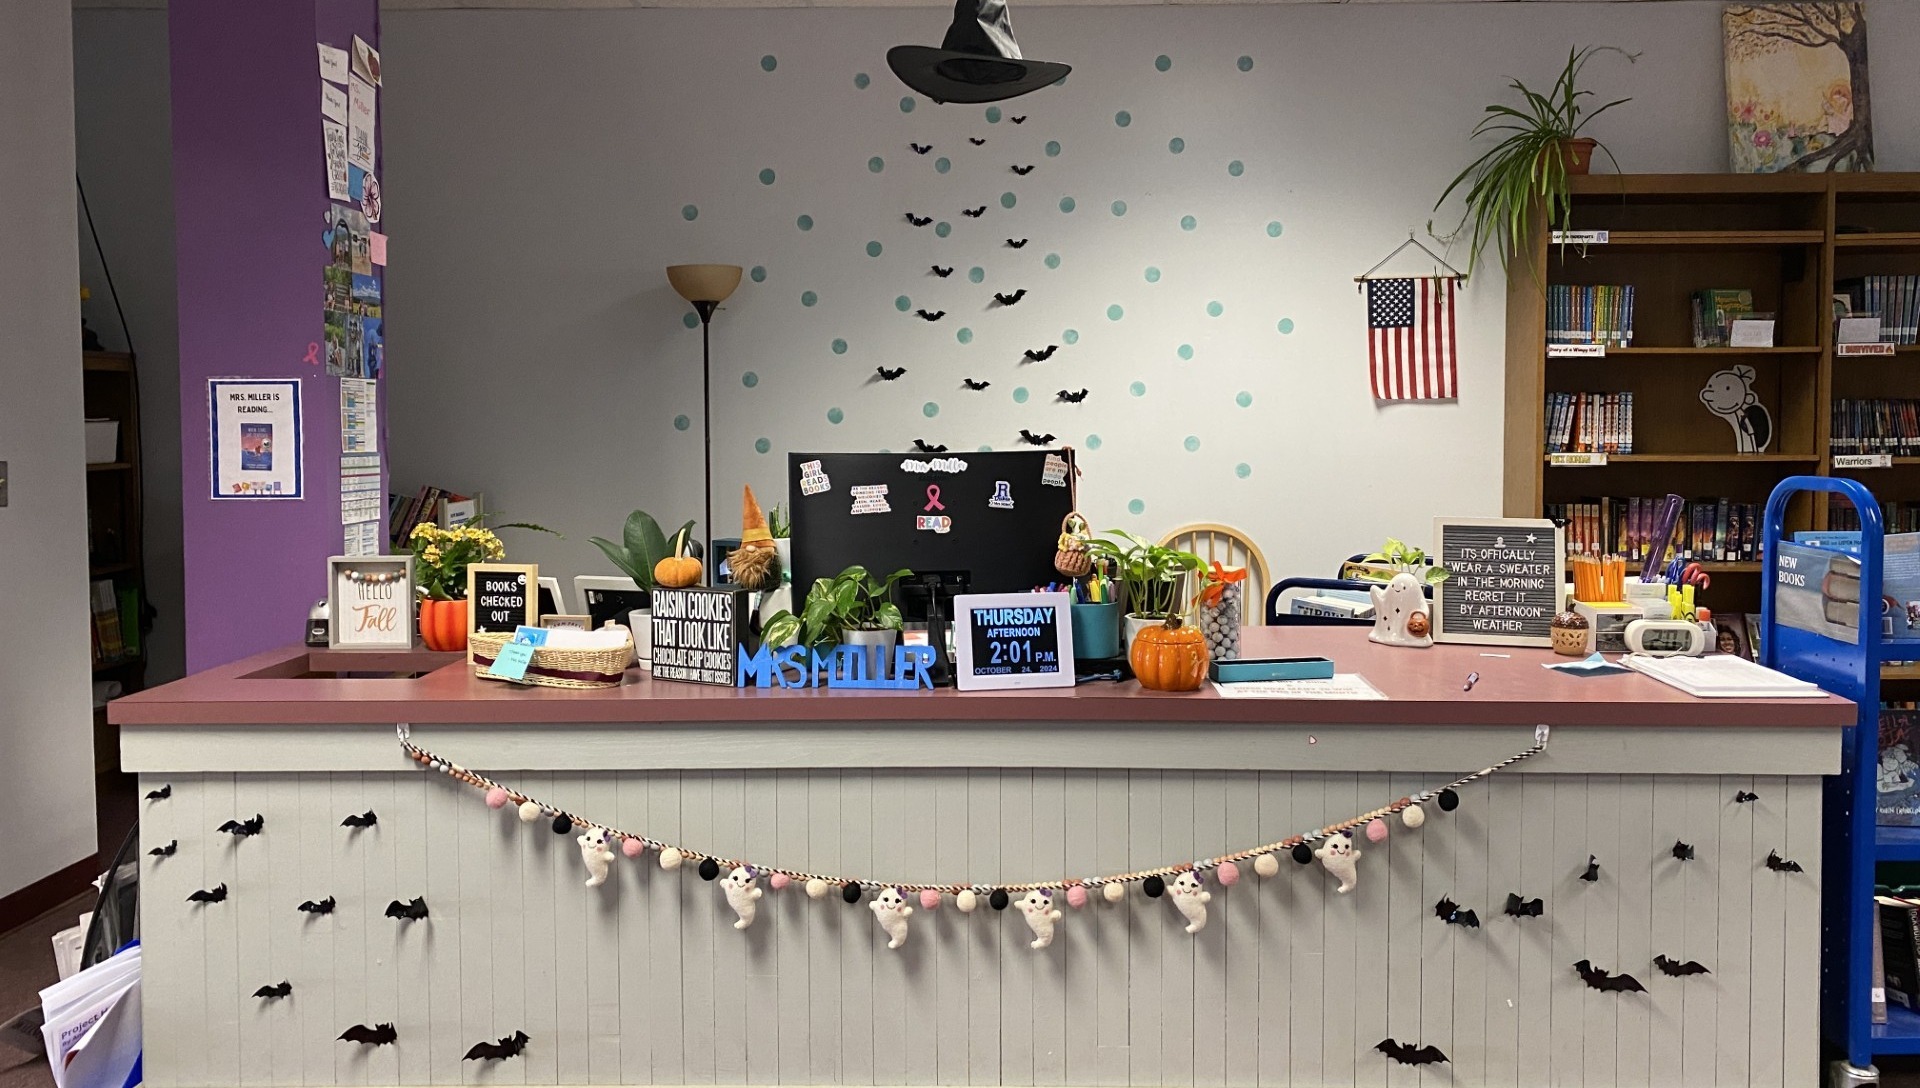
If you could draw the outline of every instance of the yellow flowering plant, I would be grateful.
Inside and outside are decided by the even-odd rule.
[[[445,530],[432,523],[417,524],[410,533],[409,543],[413,558],[414,584],[420,595],[439,600],[459,599],[465,597],[468,567],[473,563],[498,561],[506,558],[505,548],[497,533],[476,521]],[[528,523],[511,523],[500,528],[522,528],[551,533],[550,529]]]

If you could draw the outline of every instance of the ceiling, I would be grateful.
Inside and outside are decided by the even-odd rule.
[[[384,10],[475,9],[560,10],[580,9],[669,8],[902,7],[950,8],[950,0],[381,0]],[[1592,2],[1596,0],[1019,0],[1018,8],[1057,6],[1125,6],[1186,4],[1277,5],[1351,3],[1435,4],[1440,3],[1525,3]],[[72,0],[75,9],[165,9],[166,0]],[[1598,0],[1617,3],[1668,3],[1688,0]]]

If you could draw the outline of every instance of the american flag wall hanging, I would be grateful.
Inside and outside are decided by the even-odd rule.
[[[1376,401],[1454,400],[1458,395],[1456,279],[1438,276],[1419,278],[1366,279],[1368,352],[1370,387]]]

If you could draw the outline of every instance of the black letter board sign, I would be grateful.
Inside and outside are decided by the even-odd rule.
[[[741,642],[746,635],[747,595],[744,591],[702,588],[671,589],[658,587],[652,593],[652,676],[656,679],[730,686],[736,685],[736,664]]]
[[[1445,642],[1551,647],[1550,624],[1561,605],[1565,573],[1562,531],[1550,520],[1512,519],[1435,519],[1435,560],[1452,574],[1434,588],[1434,639]]]
[[[474,563],[468,569],[469,633],[513,633],[518,626],[537,626],[538,566],[529,564],[494,564]]]

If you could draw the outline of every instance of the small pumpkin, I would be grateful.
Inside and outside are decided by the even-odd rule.
[[[674,553],[661,559],[654,568],[654,579],[657,584],[669,588],[684,588],[697,585],[701,580],[703,568],[700,560],[687,554],[688,544],[688,533],[683,530],[674,537]]]
[[[1130,664],[1142,687],[1152,690],[1180,692],[1199,690],[1206,677],[1209,655],[1204,635],[1199,627],[1184,624],[1179,616],[1172,616],[1165,623],[1146,626],[1134,636],[1129,655]]]
[[[468,617],[467,601],[461,600],[442,600],[422,598],[419,609],[419,630],[422,641],[427,649],[441,652],[465,650],[467,645]]]

